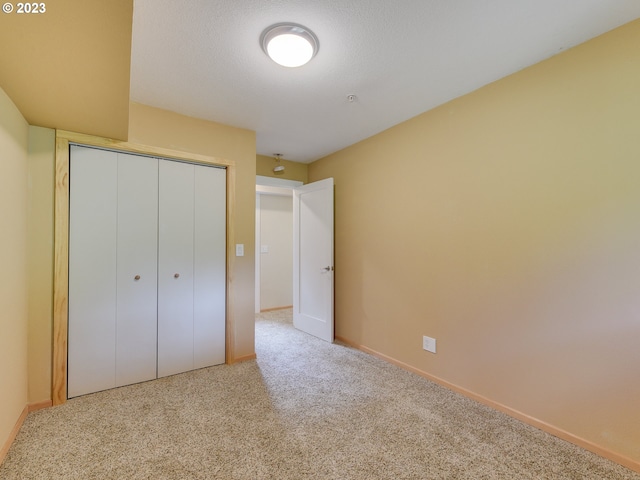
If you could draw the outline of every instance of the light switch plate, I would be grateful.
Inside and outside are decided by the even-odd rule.
[[[261,245],[261,253],[269,253],[269,250],[268,245]]]
[[[236,244],[236,255],[237,257],[241,257],[244,256],[244,244]]]

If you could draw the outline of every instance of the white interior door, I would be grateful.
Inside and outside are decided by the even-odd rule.
[[[294,275],[293,279],[294,295],[294,327],[329,342],[333,342],[334,336],[333,300],[334,296],[334,271],[333,256],[334,234],[334,188],[333,177],[294,189],[293,219],[294,241],[293,249],[294,257]]]
[[[195,220],[194,255],[194,369],[225,363],[226,295],[226,170],[212,167],[195,166],[194,216]]]
[[[117,277],[116,366],[116,386],[126,385],[156,378],[157,350],[157,241],[158,219],[158,160],[154,158],[118,153],[118,186]]]
[[[226,170],[92,148],[71,146],[70,178],[68,396],[72,397],[225,362],[226,330]]]
[[[169,161],[159,160],[159,220],[158,245],[158,377],[168,376],[193,369],[193,353],[194,331],[193,319],[194,305],[194,270],[194,165]]]
[[[117,154],[107,151],[75,146],[71,146],[70,169],[69,290],[68,359],[68,397],[72,397],[115,387],[116,300],[117,214]]]

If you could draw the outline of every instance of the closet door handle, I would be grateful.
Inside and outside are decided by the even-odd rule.
[[[174,279],[175,277],[176,279],[180,277],[180,274],[179,273],[175,273],[174,275]]]
[[[134,278],[135,281],[140,280],[141,276],[140,275],[136,275]]]

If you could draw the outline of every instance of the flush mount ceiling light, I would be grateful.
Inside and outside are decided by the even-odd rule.
[[[275,62],[286,67],[298,67],[303,65],[310,61],[316,54],[319,48],[319,43],[317,37],[308,29],[304,26],[292,23],[281,23],[268,27],[262,34],[260,40],[263,51]]]

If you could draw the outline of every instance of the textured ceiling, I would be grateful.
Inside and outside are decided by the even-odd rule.
[[[640,1],[636,0],[270,0],[135,0],[131,72],[131,100],[207,120],[252,130],[257,132],[257,154],[282,153],[285,159],[308,163],[359,141],[428,110],[640,17]],[[308,64],[295,70],[282,67],[269,60],[260,48],[259,37],[266,27],[285,20],[308,26],[320,40],[319,54]],[[357,95],[354,103],[347,100],[349,94]]]

